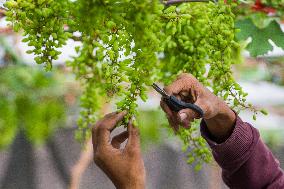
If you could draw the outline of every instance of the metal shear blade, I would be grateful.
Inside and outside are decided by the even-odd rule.
[[[156,91],[162,95],[162,97],[167,98],[171,97],[164,91],[164,90],[160,88],[157,84],[153,83],[152,86]]]

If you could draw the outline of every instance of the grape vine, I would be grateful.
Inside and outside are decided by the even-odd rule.
[[[26,37],[23,41],[34,47],[34,50],[27,52],[36,54],[35,60],[39,63],[44,63],[47,69],[51,68],[52,62],[60,53],[58,48],[65,44],[66,39],[75,39],[81,41],[81,45],[75,48],[78,54],[68,64],[82,84],[84,89],[81,99],[81,115],[78,121],[79,128],[76,136],[79,140],[83,140],[89,136],[89,128],[97,119],[100,115],[98,111],[106,99],[116,99],[117,110],[128,110],[126,121],[137,114],[137,99],[141,98],[144,102],[147,98],[147,89],[155,80],[165,84],[171,82],[180,72],[187,72],[192,74],[196,77],[206,86],[212,88],[215,94],[232,103],[234,108],[247,108],[245,96],[247,95],[235,81],[232,75],[231,66],[239,61],[240,53],[240,48],[235,39],[236,29],[234,23],[236,18],[231,9],[237,5],[230,1],[217,3],[209,2],[184,3],[171,1],[163,2],[156,0],[149,1],[145,0],[135,1],[126,0],[122,1],[116,0],[78,0],[74,1],[62,0],[10,0],[4,5],[8,8],[7,17],[12,23],[15,31],[23,30]],[[186,147],[192,145],[196,148],[190,152],[188,163],[197,159],[197,170],[203,161],[208,162],[210,158],[210,152],[205,148],[205,141],[196,133],[198,129],[182,129],[179,134]],[[73,32],[80,32],[80,37],[72,36]]]

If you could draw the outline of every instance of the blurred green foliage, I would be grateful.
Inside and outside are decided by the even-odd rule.
[[[141,139],[142,148],[145,150],[150,146],[153,144],[159,144],[163,139],[168,137],[169,133],[164,131],[169,128],[164,127],[164,125],[168,124],[168,123],[163,112],[162,111],[157,109],[158,110],[139,111],[138,118],[137,116],[137,121],[139,126]]]
[[[36,144],[42,143],[46,139],[54,132],[56,128],[62,125],[65,119],[65,108],[64,93],[65,91],[63,83],[64,79],[63,74],[58,74],[58,72],[50,73],[38,69],[23,65],[19,66],[7,66],[0,68],[0,148],[6,147],[11,144],[18,131],[22,130],[30,141]]]
[[[263,140],[269,148],[273,151],[279,151],[279,149],[283,147],[283,143],[284,129],[260,129],[261,136]]]

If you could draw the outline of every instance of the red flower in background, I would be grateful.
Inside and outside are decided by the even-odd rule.
[[[268,7],[261,3],[261,0],[256,0],[254,5],[252,6],[252,10],[266,13],[268,14],[269,13],[273,14],[276,13],[276,9],[275,9],[272,7]]]

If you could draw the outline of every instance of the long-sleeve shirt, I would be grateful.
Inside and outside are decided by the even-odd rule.
[[[260,135],[257,129],[253,127],[248,123],[244,122],[237,116],[236,123],[232,135],[224,142],[219,144],[214,141],[211,136],[204,121],[201,122],[201,133],[211,147],[214,158],[222,169],[222,176],[223,180],[228,187],[235,189],[284,189],[284,177],[283,170],[281,170],[279,161],[274,157],[272,153],[260,138]]]

